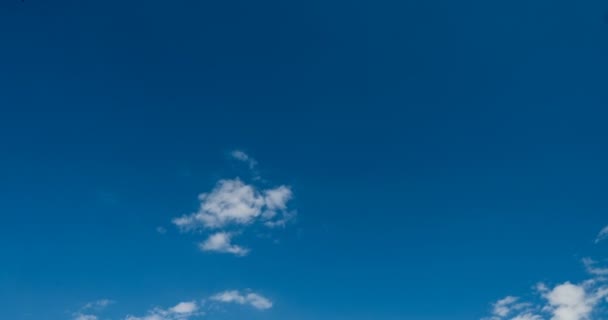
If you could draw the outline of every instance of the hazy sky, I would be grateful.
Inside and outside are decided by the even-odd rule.
[[[606,1],[521,0],[503,1],[402,0],[203,1],[199,0],[150,1],[0,0],[0,318],[15,320],[472,320],[595,320],[607,318],[608,234],[608,165],[608,30]]]

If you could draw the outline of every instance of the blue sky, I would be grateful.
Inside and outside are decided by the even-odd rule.
[[[2,0],[0,12],[0,318],[20,320],[241,320],[485,319],[496,320],[594,320],[606,317],[607,230],[608,132],[608,30],[606,1],[301,1],[74,1]]]

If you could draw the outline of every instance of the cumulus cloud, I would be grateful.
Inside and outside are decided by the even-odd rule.
[[[217,232],[217,233],[210,235],[207,240],[199,244],[200,249],[204,251],[213,251],[221,253],[230,253],[239,256],[244,256],[249,253],[249,249],[236,245],[231,243],[232,234],[225,232]]]
[[[200,205],[199,210],[195,213],[174,219],[173,222],[179,227],[184,230],[192,230],[200,227],[213,228],[220,228],[232,223],[235,224],[248,224],[259,215],[264,204],[264,199],[252,185],[245,184],[239,178],[232,180],[220,180],[211,192],[199,195]]]
[[[192,301],[187,301],[185,302],[181,302],[174,306],[170,308],[166,309],[158,308],[158,307],[148,311],[147,315],[143,316],[138,316],[128,315],[124,320],[185,320],[204,315],[202,314],[204,313],[199,311],[199,306],[196,302]]]
[[[281,186],[274,189],[266,190],[264,196],[266,207],[270,210],[285,210],[287,202],[292,198],[292,192],[290,188],[286,186]]]
[[[596,244],[605,239],[608,238],[608,225],[601,229],[600,231],[596,237],[595,242]]]
[[[244,229],[252,225],[257,224],[271,228],[284,227],[296,217],[296,211],[288,209],[288,202],[294,197],[291,187],[283,185],[271,188],[261,188],[253,184],[244,183],[240,178],[219,180],[211,191],[200,194],[198,198],[200,202],[198,211],[175,218],[171,221],[183,232],[212,232],[205,241],[199,244],[199,248],[203,251],[209,251],[232,254],[243,257],[249,253],[249,249],[232,243],[232,238],[235,233],[242,233]],[[247,155],[241,152],[237,152],[232,155],[239,159],[251,159]]]
[[[543,296],[547,301],[549,305],[544,308],[552,314],[551,320],[588,320],[594,308],[599,301],[606,297],[608,290],[603,287],[596,288],[593,281],[589,281],[582,284],[573,284],[568,282],[555,286],[552,290],[545,292]]]
[[[211,297],[211,300],[224,303],[234,303],[244,305],[249,305],[259,310],[263,310],[271,308],[274,304],[267,298],[255,293],[242,293],[236,290],[229,290],[217,294]]]
[[[198,211],[194,213],[173,219],[173,223],[183,231],[190,231],[203,228],[210,229],[217,229],[233,225],[248,225],[252,223],[261,216],[263,212],[272,212],[272,214],[264,214],[264,219],[268,220],[274,218],[277,210],[285,210],[287,203],[292,196],[292,190],[287,186],[280,186],[276,188],[260,191],[255,186],[245,183],[238,178],[230,180],[220,180],[211,192],[199,195],[200,205]]]

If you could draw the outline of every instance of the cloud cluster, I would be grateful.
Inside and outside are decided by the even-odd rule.
[[[195,301],[188,301],[186,302],[181,302],[174,306],[170,308],[166,309],[158,308],[158,307],[148,311],[147,315],[141,317],[129,315],[124,320],[185,320],[205,314],[201,311],[199,311],[200,307]]]
[[[292,197],[291,187],[283,186],[265,190],[260,190],[254,186],[243,182],[238,178],[229,180],[220,180],[211,192],[199,195],[200,206],[197,212],[173,219],[174,224],[184,231],[190,231],[200,229],[217,229],[233,225],[248,225],[260,218],[264,222],[272,221],[276,217],[278,212],[284,212],[287,208],[287,203]]]
[[[509,296],[499,300],[493,304],[492,315],[485,320],[587,320],[593,319],[594,312],[602,302],[606,302],[608,295],[608,287],[605,283],[605,279],[602,276],[608,273],[608,269],[595,267],[596,262],[586,257],[583,261],[588,273],[594,277],[581,283],[575,284],[570,282],[566,282],[550,287],[543,283],[536,284],[536,303],[522,302],[517,297]]]
[[[151,309],[143,316],[138,316],[128,315],[123,320],[187,320],[201,317],[207,313],[204,310],[205,300],[201,300],[200,302],[192,301],[181,302],[172,307],[166,309],[158,307]],[[212,295],[209,300],[221,303],[235,303],[243,305],[249,305],[258,310],[265,310],[271,308],[273,304],[271,300],[257,293],[252,292],[242,293],[237,290],[229,290]],[[97,318],[89,319],[85,318],[81,320],[96,320]]]
[[[295,217],[295,212],[290,210],[286,204],[294,197],[291,187],[284,185],[271,188],[262,188],[253,184],[248,184],[239,178],[219,180],[211,191],[200,194],[198,198],[200,203],[197,211],[193,213],[174,218],[171,222],[183,232],[193,232],[208,231],[212,232],[205,241],[199,244],[200,250],[233,254],[239,256],[247,255],[250,250],[244,247],[232,244],[233,237],[247,227],[256,224],[260,224],[270,228],[283,227]],[[254,166],[258,163],[242,151],[234,151],[231,156]]]
[[[236,290],[224,291],[226,292],[219,293],[211,297],[211,300],[226,303],[235,303],[243,305],[249,305],[259,310],[263,310],[271,308],[273,304],[270,300],[258,294],[254,293],[242,293]]]

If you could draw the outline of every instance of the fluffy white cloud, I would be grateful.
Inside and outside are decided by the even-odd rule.
[[[210,235],[207,240],[199,244],[200,249],[204,251],[213,251],[223,253],[228,253],[233,254],[239,256],[244,256],[249,253],[249,249],[236,245],[231,243],[232,234],[225,232],[217,232],[217,233]]]
[[[608,238],[608,225],[601,230],[600,231],[596,237],[595,242],[596,243],[598,243],[603,240],[607,238]]]
[[[255,293],[242,293],[236,290],[231,290],[229,291],[221,292],[211,297],[211,300],[226,303],[235,303],[243,305],[247,304],[257,309],[262,310],[268,309],[272,307],[273,303],[267,298]]]
[[[293,192],[289,186],[281,185],[275,188],[261,189],[252,184],[248,184],[239,179],[240,178],[220,180],[210,192],[199,195],[199,209],[194,213],[175,218],[171,221],[182,231],[187,232],[213,230],[219,230],[212,234],[203,242],[198,245],[201,250],[232,254],[243,257],[249,253],[249,249],[232,243],[232,237],[234,233],[229,231],[236,228],[239,233],[245,228],[253,224],[258,223],[270,228],[283,227],[296,216],[296,211],[288,211],[288,203],[293,197]],[[235,157],[243,157],[242,153],[237,153]]]
[[[290,188],[286,186],[281,186],[274,189],[266,190],[264,198],[266,206],[270,210],[285,210],[287,202],[292,198],[292,192]]]
[[[188,301],[186,302],[181,302],[173,307],[166,309],[159,308],[155,308],[149,311],[147,315],[141,317],[129,315],[124,320],[185,320],[189,319],[203,315],[203,312],[199,312],[199,307],[197,303],[193,301]]]
[[[566,282],[555,287],[551,290],[544,293],[544,297],[548,302],[546,309],[550,311],[552,316],[551,320],[588,320],[597,303],[606,297],[608,293],[608,289],[601,287],[594,287],[596,281],[588,281],[578,285]]]
[[[198,211],[189,215],[185,215],[172,220],[174,224],[184,231],[189,231],[202,228],[215,229],[226,227],[230,225],[247,225],[253,222],[264,213],[263,220],[270,220],[276,216],[276,210],[286,210],[288,201],[292,198],[292,190],[287,186],[280,186],[276,188],[260,191],[255,186],[247,184],[237,178],[232,180],[220,180],[211,192],[199,195],[200,206]]]
[[[232,223],[237,224],[249,224],[254,219],[261,214],[262,207],[264,206],[264,199],[259,193],[254,186],[245,184],[239,178],[232,180],[220,180],[211,192],[199,195],[200,205],[198,212],[172,220],[177,226],[184,230],[192,230],[200,227],[213,228],[220,228]]]

